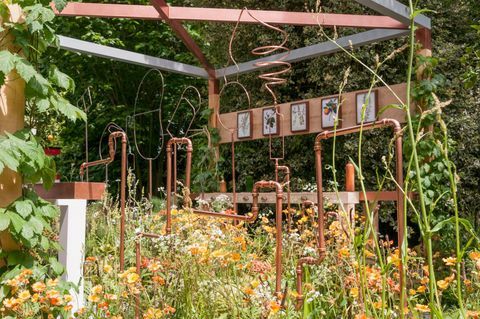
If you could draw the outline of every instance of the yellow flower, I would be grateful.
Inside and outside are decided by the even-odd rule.
[[[413,295],[412,296],[416,294],[417,293],[416,290],[412,289],[409,289],[409,295]]]
[[[445,263],[447,266],[455,266],[455,265],[457,261],[455,257],[447,257],[449,258],[444,258],[442,259]]]
[[[137,273],[129,273],[127,276],[127,283],[129,284],[133,284],[139,281],[140,277]]]
[[[18,296],[21,300],[25,301],[31,297],[31,295],[29,291],[28,290],[25,290],[21,291],[18,295]]]
[[[73,300],[73,297],[71,295],[67,294],[63,296],[65,297],[64,298],[65,302],[67,302],[67,303]]]
[[[359,291],[358,287],[354,287],[350,289],[350,296],[354,297],[352,298],[357,298],[359,295]]]
[[[98,295],[102,293],[103,289],[102,285],[97,285],[93,287],[91,291],[93,293],[91,294],[96,294]]]
[[[442,290],[444,290],[448,288],[449,284],[449,282],[445,280],[440,280],[438,281],[437,282],[437,286]]]
[[[416,310],[424,313],[429,312],[430,312],[430,308],[426,305],[420,304],[416,304],[415,308]]]
[[[163,314],[163,312],[159,309],[154,308],[150,307],[150,309],[149,307],[145,313],[144,312],[143,318],[146,319],[157,319],[162,318]]]
[[[99,296],[94,294],[95,295],[89,295],[88,298],[89,301],[94,303],[98,303],[100,301],[100,297]]]
[[[46,288],[46,287],[45,283],[41,282],[37,282],[32,285],[32,287],[33,291],[39,293],[43,292]]]
[[[420,286],[417,288],[417,292],[420,293],[424,293],[426,290],[426,286],[422,286],[424,285]]]
[[[113,270],[113,267],[107,264],[105,264],[103,268],[104,272],[108,274],[109,273]]]
[[[260,283],[258,280],[253,280],[250,284],[252,287],[254,289],[258,287]]]
[[[57,285],[59,280],[58,279],[58,278],[53,280],[51,279],[47,280],[47,286],[52,287],[58,286]]]
[[[342,257],[349,257],[350,255],[350,251],[348,247],[341,247],[343,248],[339,249],[339,256]]]

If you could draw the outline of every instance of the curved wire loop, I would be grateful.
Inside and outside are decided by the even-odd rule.
[[[182,103],[183,102],[187,103],[192,112],[192,118],[187,128],[183,134],[177,134],[176,138],[177,137],[187,137],[191,131],[191,127],[201,106],[202,100],[201,95],[199,91],[196,87],[190,85],[186,87],[182,93],[170,118],[167,125],[166,130],[170,138],[175,138],[170,129],[171,124],[175,122],[173,120],[177,112]],[[187,93],[192,90],[195,94],[197,99],[197,106],[196,108],[189,98],[187,98]]]
[[[162,123],[162,114],[161,109],[163,101],[164,96],[164,92],[165,82],[164,77],[160,70],[156,69],[149,69],[144,75],[137,89],[134,105],[134,112],[132,116],[131,115],[133,126],[133,138],[136,151],[141,158],[148,161],[152,161],[157,159],[160,155],[163,148],[164,142],[164,135]],[[137,141],[137,137],[136,118],[140,116],[154,113],[158,111],[159,131],[159,143],[156,155],[152,156],[147,156],[141,152]],[[139,113],[137,113],[137,106],[141,89],[146,80],[148,76],[151,72],[156,72],[160,77],[161,81],[160,94],[160,100],[158,108]]]
[[[86,90],[84,92],[76,102],[77,109],[78,108],[80,108],[84,110],[85,114],[88,114],[89,108],[93,105],[93,101],[90,90],[90,86],[88,86]],[[88,116],[85,121],[85,128],[84,132],[85,142],[85,161],[89,163],[89,145],[88,141],[89,137],[88,132]],[[88,167],[86,170],[86,180],[88,183],[89,177]],[[86,101],[86,97],[88,97],[88,102]],[[80,107],[80,104],[82,104],[82,107]]]

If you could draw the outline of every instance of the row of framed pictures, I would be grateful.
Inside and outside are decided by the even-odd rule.
[[[378,111],[378,101],[377,90],[372,90],[369,96],[368,92],[356,93],[356,120],[357,124],[361,124],[362,110],[365,104],[364,123],[375,121]],[[309,101],[290,104],[290,129],[293,133],[309,131]],[[334,128],[335,119],[339,117],[338,127],[341,127],[341,108],[338,108],[339,101],[338,97],[329,97],[321,100],[321,123],[322,129]],[[280,117],[273,106],[262,110],[262,132],[263,136],[276,135],[280,134]],[[252,136],[253,118],[252,111],[243,111],[237,113],[237,135],[238,139],[251,138]],[[336,113],[339,109],[339,114]]]

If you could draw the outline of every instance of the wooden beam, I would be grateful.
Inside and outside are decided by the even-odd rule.
[[[260,20],[270,24],[275,24],[305,26],[342,27],[396,29],[406,29],[408,26],[388,16],[359,15],[347,14],[321,13],[276,11],[258,10],[248,10],[248,12]],[[68,2],[66,7],[60,12],[55,9],[55,13],[60,16],[76,16],[107,18],[126,18],[148,20],[165,20],[153,6],[139,5],[96,3],[74,2]],[[168,11],[168,19],[172,21],[195,21],[229,23],[236,23],[240,17],[240,23],[257,24],[259,22],[251,17],[246,11],[241,15],[242,9],[214,8],[205,8],[164,6],[164,12]]]
[[[182,25],[179,21],[169,19],[169,7],[165,0],[150,0],[154,7],[165,21],[173,30],[175,33],[182,41],[190,52],[197,58],[211,78],[215,78],[215,69],[206,58],[201,49],[195,42],[191,37],[187,31]]]
[[[280,117],[280,126],[284,128],[279,130],[283,136],[287,136],[318,133],[322,131],[322,114],[321,105],[322,99],[333,97],[337,97],[335,94],[330,96],[320,97],[311,99],[279,104],[279,111],[283,116]],[[299,103],[306,101],[309,103],[309,131],[305,132],[295,133],[291,132],[290,121],[291,117],[290,106],[293,103]],[[342,94],[343,102],[341,108],[341,124],[343,128],[350,127],[356,125],[356,94],[363,91],[346,92]],[[267,138],[269,136],[263,136],[262,131],[262,119],[263,117],[262,110],[268,106],[261,108],[257,108],[251,109],[253,118],[252,134],[252,138],[248,138],[238,139],[235,134],[234,141],[239,142]],[[399,104],[394,96],[387,87],[377,87],[378,107],[380,109],[385,106],[393,104]],[[396,108],[388,108],[379,117],[379,119],[388,118],[396,119],[402,123],[405,123],[405,112]],[[246,110],[240,110],[236,112],[220,114],[220,119],[226,126],[235,128],[237,124],[237,113]],[[406,83],[391,85],[391,89],[404,101],[406,100]],[[231,133],[219,125],[220,143],[227,143],[231,142]],[[416,106],[412,104],[412,112]]]

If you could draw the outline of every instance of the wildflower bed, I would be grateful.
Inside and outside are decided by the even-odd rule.
[[[116,206],[107,198],[103,203],[91,206],[89,220],[87,258],[85,269],[88,297],[87,306],[79,311],[76,318],[134,318],[136,297],[140,298],[141,318],[394,318],[398,315],[399,275],[397,266],[400,261],[397,250],[389,240],[382,240],[380,249],[387,263],[383,268],[378,264],[372,246],[357,247],[358,237],[363,235],[364,220],[358,216],[352,238],[338,220],[330,218],[327,224],[327,255],[322,265],[309,267],[305,271],[304,291],[305,301],[302,309],[296,311],[295,306],[298,296],[295,287],[296,266],[298,258],[305,256],[316,256],[315,210],[291,210],[295,223],[292,232],[283,234],[283,269],[282,294],[275,296],[275,231],[273,213],[266,208],[256,224],[235,223],[193,214],[188,208],[173,211],[173,230],[171,235],[166,235],[164,210],[151,214],[146,201],[130,205],[127,231],[126,258],[127,271],[120,273],[118,265],[118,227],[120,215]],[[407,278],[408,290],[408,301],[406,312],[418,317],[427,312],[428,270],[417,251],[409,249]],[[480,253],[473,251],[464,266],[466,272],[461,274],[467,287],[470,309],[478,309],[476,302],[479,284]],[[442,298],[454,298],[455,259],[437,254],[438,268],[443,277],[438,282]],[[142,255],[139,275],[135,267],[135,241],[140,241]],[[158,233],[160,238],[139,238],[134,235],[139,232]],[[478,312],[470,311],[469,315],[478,316]]]

